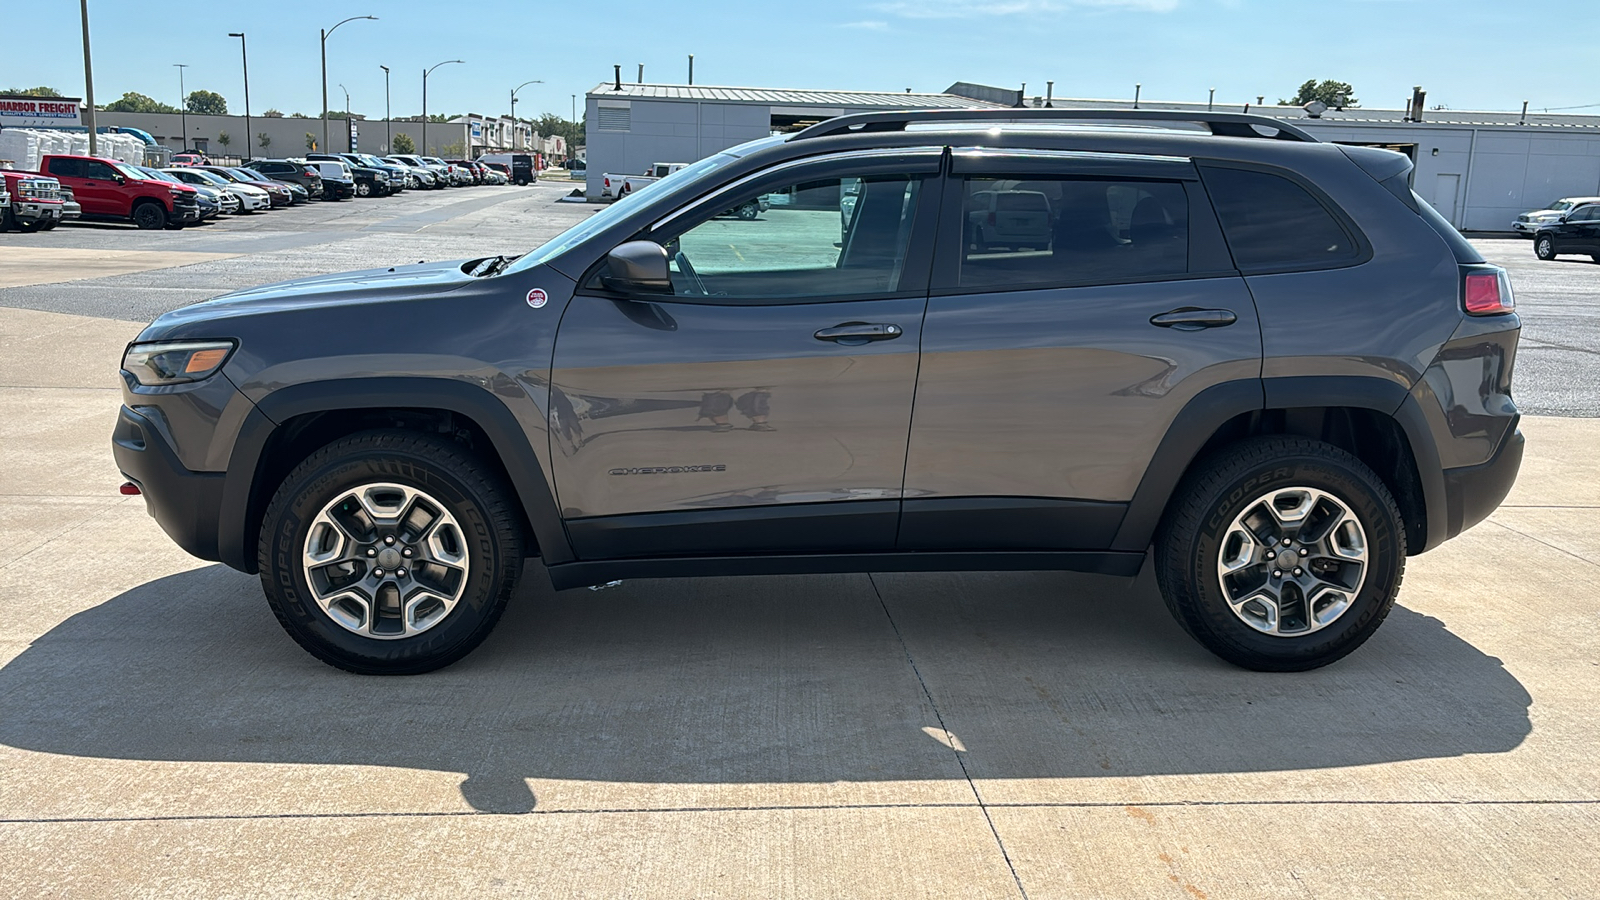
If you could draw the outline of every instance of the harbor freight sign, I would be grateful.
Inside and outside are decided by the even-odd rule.
[[[75,125],[81,124],[79,100],[74,98],[47,98],[16,96],[0,94],[0,127],[44,127]]]

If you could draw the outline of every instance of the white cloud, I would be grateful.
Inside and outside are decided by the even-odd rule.
[[[874,4],[873,8],[894,15],[906,18],[964,18],[1039,15],[1063,12],[1075,8],[1118,9],[1149,12],[1168,12],[1178,7],[1184,0],[920,0],[916,2],[897,1]]]
[[[881,31],[888,30],[888,22],[880,20],[865,20],[845,23],[841,23],[838,27],[863,30],[868,30]]]

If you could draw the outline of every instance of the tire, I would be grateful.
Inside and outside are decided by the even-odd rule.
[[[403,675],[435,671],[464,657],[485,639],[501,616],[519,576],[523,557],[523,539],[510,488],[464,448],[448,440],[413,432],[387,430],[358,433],[325,446],[295,467],[276,491],[264,516],[258,553],[261,582],[271,608],[286,631],[301,647],[327,664],[358,674]],[[392,524],[368,515],[359,541],[334,523],[343,510],[357,510],[348,523],[368,514],[372,502],[397,513]],[[416,509],[435,514],[422,530],[433,537],[406,536]],[[396,611],[415,606],[402,616],[372,615],[375,598],[384,598]],[[332,548],[328,563],[302,565],[315,547]],[[438,592],[434,600],[421,597],[428,587]],[[347,579],[332,584],[321,572]],[[390,545],[381,541],[386,535],[400,537]],[[394,569],[380,570],[385,558]],[[412,551],[404,560],[398,549]],[[450,561],[451,548],[460,555]]]
[[[371,194],[371,187],[365,183],[357,183],[355,190],[356,195],[360,197],[369,197]]]
[[[1557,254],[1552,236],[1547,235],[1540,235],[1535,238],[1535,252],[1537,257],[1542,260],[1552,260],[1556,258]]]
[[[1246,669],[1280,672],[1303,671],[1327,665],[1355,650],[1373,634],[1391,609],[1403,577],[1406,548],[1404,524],[1389,489],[1364,463],[1339,448],[1306,438],[1275,436],[1240,441],[1201,463],[1182,482],[1157,533],[1154,558],[1157,579],[1169,611],[1187,632],[1214,655]],[[1285,502],[1298,502],[1309,511],[1296,527],[1282,528],[1282,513],[1266,511],[1269,502],[1282,511]],[[1331,521],[1329,536],[1307,554],[1298,539]],[[1241,540],[1241,524],[1264,523],[1265,540]],[[1276,594],[1284,602],[1261,602],[1252,583]],[[1278,569],[1280,552],[1307,565]],[[1359,578],[1349,557],[1356,546],[1362,551]],[[1247,557],[1254,561],[1225,573]],[[1328,586],[1337,581],[1343,593]],[[1314,585],[1301,593],[1301,583]]]
[[[52,230],[58,226],[62,220],[58,219],[53,219],[42,222],[39,230],[44,231]]]
[[[737,215],[739,219],[749,221],[755,220],[759,214],[759,208],[757,204],[753,202],[747,202],[739,207],[737,211]]]
[[[159,202],[148,201],[138,204],[133,208],[131,218],[140,229],[147,230],[160,230],[165,228],[167,224],[167,213],[165,209]]]

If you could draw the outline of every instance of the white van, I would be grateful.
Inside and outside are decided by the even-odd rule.
[[[324,188],[323,198],[329,200],[339,200],[355,196],[356,191],[353,174],[348,164],[342,161],[318,160],[307,160],[306,165],[316,167],[323,180]]]

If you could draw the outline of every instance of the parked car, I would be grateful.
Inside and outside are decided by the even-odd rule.
[[[471,176],[464,168],[435,157],[421,157],[425,162],[442,168],[446,173],[452,186],[464,186],[471,183]]]
[[[116,463],[166,532],[191,553],[257,574],[279,622],[313,656],[356,673],[418,673],[455,662],[481,643],[505,608],[528,555],[560,590],[629,577],[891,570],[1062,569],[1132,577],[1148,563],[1174,617],[1204,647],[1239,666],[1272,671],[1306,670],[1340,659],[1372,636],[1394,604],[1406,561],[1485,519],[1512,487],[1524,448],[1511,382],[1520,328],[1509,280],[1410,188],[1411,160],[1387,150],[1322,143],[1289,123],[1236,113],[1011,109],[860,113],[716,153],[524,254],[384,268],[257,287],[164,314],[143,331],[123,356],[123,402],[112,440]],[[939,213],[1018,178],[1052,202],[1049,252],[970,253],[966,217]],[[721,219],[729,207],[776,192],[792,199],[754,223]],[[836,209],[843,184],[861,184],[848,234]]]
[[[52,230],[63,222],[80,219],[82,214],[81,205],[76,202],[75,196],[69,187],[62,185],[59,190],[62,203],[61,214],[58,219],[46,221],[40,226],[40,230]]]
[[[234,208],[237,208],[237,200],[225,191],[215,186],[195,184],[191,186],[196,190],[197,198],[201,213],[200,218],[202,222],[220,215],[226,209],[224,198],[231,202]],[[145,166],[138,166],[139,171],[151,178],[178,184],[188,183],[167,172]]]
[[[210,165],[211,161],[202,153],[189,151],[185,151],[174,154],[171,159],[171,166],[185,166]]]
[[[1578,206],[1554,221],[1542,223],[1534,236],[1534,248],[1537,257],[1542,260],[1552,260],[1562,254],[1576,254],[1589,255],[1595,262],[1600,262],[1600,203]]]
[[[330,160],[308,159],[306,164],[317,169],[323,183],[323,199],[333,201],[356,197],[356,183],[350,166],[342,160]]]
[[[422,167],[434,173],[437,182],[435,188],[440,189],[450,186],[451,182],[448,166],[432,163],[415,154],[393,154],[394,158],[415,166]]]
[[[15,229],[22,232],[32,232],[52,228],[62,219],[63,203],[60,183],[57,179],[32,172],[0,169],[0,191],[8,195],[8,202],[0,205],[0,232]]]
[[[1581,206],[1600,203],[1600,197],[1571,197],[1557,200],[1544,209],[1530,211],[1519,215],[1512,224],[1512,230],[1522,236],[1532,238],[1542,226],[1555,223]]]
[[[995,247],[1005,247],[1014,250],[1048,250],[1051,242],[1053,221],[1049,200],[1043,192],[1028,190],[990,190],[970,194],[967,199],[967,214],[970,246],[977,252],[986,252]]]
[[[388,173],[387,181],[390,194],[398,193],[409,186],[409,171],[407,167],[388,162],[372,154],[356,153],[344,153],[340,155],[353,166],[362,166]]]
[[[602,197],[619,199],[686,167],[687,163],[658,163],[654,164],[642,174],[634,175],[626,175],[602,173]]]
[[[415,189],[432,189],[438,187],[438,179],[433,171],[425,167],[411,164],[395,157],[384,157],[383,160],[389,164],[401,167],[407,173],[408,187]]]
[[[41,170],[73,190],[85,218],[106,218],[132,221],[142,229],[180,228],[200,220],[199,200],[193,188],[153,178],[132,165],[95,157],[60,154],[47,154],[41,158]]]
[[[284,181],[272,178],[252,167],[236,167],[239,173],[258,182],[267,182],[287,189],[291,195],[291,205],[303,204],[310,200],[310,194],[304,186],[294,181]]]
[[[482,172],[474,162],[462,159],[456,159],[454,160],[444,160],[449,164],[459,168],[465,170],[470,180],[468,183],[476,185],[482,184],[483,180]]]
[[[311,153],[305,158],[315,161],[337,161],[345,164],[350,171],[355,184],[356,197],[382,197],[390,193],[389,174],[387,168],[378,169],[363,165],[341,154]]]
[[[322,178],[319,172],[306,161],[286,159],[258,159],[250,162],[250,168],[266,177],[279,182],[297,184],[306,190],[309,198],[321,199],[323,192]]]
[[[247,214],[270,209],[273,204],[271,194],[262,187],[232,179],[209,169],[197,167],[173,167],[162,170],[164,174],[196,187],[204,187],[222,191],[236,199],[237,204],[233,212],[240,214]]]
[[[249,185],[265,191],[269,196],[272,208],[287,207],[293,203],[294,197],[286,185],[263,178],[257,174],[248,174],[236,167],[207,166],[203,169],[235,183]]]

